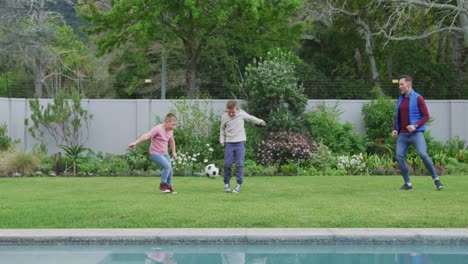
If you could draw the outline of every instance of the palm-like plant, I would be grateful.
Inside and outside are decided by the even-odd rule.
[[[78,145],[68,145],[70,146],[64,145],[60,145],[60,149],[64,150],[65,154],[70,160],[72,164],[73,168],[73,175],[76,175],[76,165],[82,157],[83,156],[81,156],[84,152],[89,150],[89,148],[84,147],[83,143]]]

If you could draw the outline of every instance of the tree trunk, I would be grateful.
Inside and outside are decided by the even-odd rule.
[[[365,23],[360,19],[358,17],[357,22],[363,29],[366,45],[365,43],[366,53],[367,54],[371,65],[372,78],[374,82],[374,86],[380,90],[380,94],[381,96],[385,96],[381,88],[380,77],[377,66],[373,50],[372,37],[372,33],[368,24]]]
[[[387,70],[387,77],[389,80],[393,79],[393,57],[391,53],[389,53],[387,57],[387,68],[386,66]]]
[[[36,58],[35,57],[35,62],[33,72],[34,70],[35,84],[35,88],[34,93],[36,97],[41,98],[42,96],[42,89],[44,77],[45,76],[44,69],[44,65],[41,59],[41,55],[40,52]]]
[[[437,37],[437,47],[436,62],[439,63],[443,63],[444,45],[444,43],[445,33],[439,33]]]
[[[421,6],[421,14],[422,12],[421,19],[421,31],[423,35],[426,32],[427,28],[427,19],[426,8],[425,6]],[[423,47],[427,50],[429,49],[429,42],[428,38],[424,38],[421,40],[422,42]]]
[[[463,43],[460,62],[462,64],[458,67],[463,70],[462,71],[466,72],[467,70],[468,56],[468,14],[466,13],[461,12],[459,16],[459,20],[460,24],[463,29]],[[458,7],[462,7],[465,3],[466,0],[457,0]]]
[[[192,99],[197,97],[200,93],[198,84],[197,82],[198,60],[200,52],[196,45],[193,41],[187,42],[189,41],[184,41],[186,61],[185,60],[186,78],[186,82],[188,97]]]

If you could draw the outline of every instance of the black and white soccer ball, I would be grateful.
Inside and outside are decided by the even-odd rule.
[[[219,170],[214,164],[210,164],[205,167],[205,173],[208,177],[213,179],[219,176]]]

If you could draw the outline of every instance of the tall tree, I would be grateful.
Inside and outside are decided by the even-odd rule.
[[[465,70],[468,54],[468,0],[462,0],[442,1],[434,0],[377,0],[378,4],[384,6],[388,11],[387,23],[383,24],[379,32],[383,34],[390,40],[411,40],[426,39],[434,35],[442,33],[457,33],[461,34],[462,43],[460,51],[455,50],[456,53],[463,54],[457,59],[457,63],[460,69]],[[430,25],[424,26],[422,31],[413,26],[417,22],[418,16],[418,8],[423,8],[423,16],[430,12],[431,16]]]
[[[0,12],[0,30],[4,33],[0,35],[0,52],[3,57],[7,57],[12,61],[32,72],[34,77],[34,94],[38,97],[43,97],[45,88],[48,96],[54,96],[61,87],[61,78],[64,77],[75,82],[84,75],[78,76],[76,69],[73,65],[67,64],[67,61],[72,64],[76,65],[78,60],[72,57],[77,53],[86,54],[85,50],[86,48],[77,38],[69,27],[64,25],[63,18],[59,13],[50,11],[51,5],[55,3],[55,0],[2,0],[2,8]],[[83,62],[81,67],[86,67]]]
[[[55,38],[54,33],[56,28],[61,22],[61,16],[55,12],[48,11],[46,4],[52,0],[3,0],[5,8],[3,10],[0,23],[5,33],[1,39],[2,51],[4,53],[12,54],[25,65],[31,65],[35,81],[35,95],[42,98],[42,92],[44,79],[46,72],[55,56],[52,53],[47,44]]]
[[[376,22],[375,12],[373,12],[368,7],[371,2],[370,0],[349,1],[327,0],[330,10],[334,14],[339,14],[348,16],[352,18],[360,33],[365,43],[365,51],[369,60],[371,71],[372,79],[374,82],[374,86],[380,90],[380,94],[384,96],[384,94],[381,88],[380,75],[374,51],[375,49],[374,40],[376,35],[373,31]],[[356,49],[355,57],[359,68],[360,63],[360,55],[359,50]]]
[[[87,15],[83,15],[95,26],[90,32],[99,35],[97,42],[101,53],[109,52],[127,42],[133,42],[143,46],[162,41],[164,46],[182,44],[185,61],[185,78],[188,96],[192,98],[198,96],[200,90],[198,76],[200,58],[204,50],[209,48],[212,43],[224,40],[242,36],[245,40],[244,45],[253,48],[256,41],[268,39],[283,39],[280,34],[284,34],[284,30],[278,30],[279,25],[270,23],[273,19],[268,19],[268,15],[282,18],[290,16],[300,7],[300,0],[267,0],[263,1],[251,0],[234,1],[230,0],[199,0],[195,1],[175,0],[151,0],[147,1],[133,0],[125,1],[112,1],[110,12],[102,11],[95,7],[96,1],[89,1],[86,7]],[[286,28],[291,26],[284,22],[281,27]]]

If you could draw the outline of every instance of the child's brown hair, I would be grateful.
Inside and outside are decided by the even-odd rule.
[[[164,122],[173,122],[177,121],[177,120],[176,116],[172,113],[168,113],[165,117]]]
[[[228,101],[226,105],[226,109],[231,110],[238,109],[238,105],[236,100],[231,99],[231,100]]]

